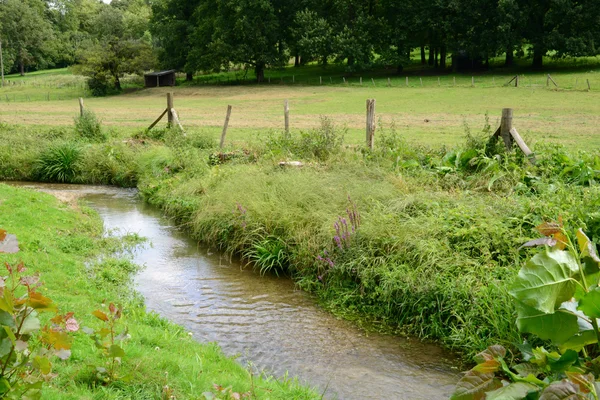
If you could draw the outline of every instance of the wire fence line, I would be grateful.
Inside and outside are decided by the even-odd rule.
[[[383,78],[342,77],[304,77],[288,76],[266,77],[264,82],[258,83],[252,79],[242,79],[219,76],[215,77],[197,77],[192,86],[217,85],[302,86],[319,86],[365,88],[409,89],[422,88],[492,88],[511,87],[515,90],[524,89],[535,89],[559,91],[575,91],[596,92],[600,91],[600,77],[590,77],[581,76],[574,79],[552,78],[537,75],[531,76],[524,75],[496,76],[411,76]],[[69,100],[80,97],[88,98],[92,96],[85,80],[82,76],[81,79],[64,82],[47,82],[20,80],[6,80],[4,88],[0,88],[0,103],[52,101]],[[121,80],[121,84],[126,87],[143,88],[143,78],[132,75]],[[518,87],[514,87],[516,77]],[[29,93],[28,88],[33,89]]]

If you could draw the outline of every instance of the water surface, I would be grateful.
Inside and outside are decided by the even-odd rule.
[[[162,217],[160,212],[139,200],[134,190],[89,186],[25,184],[46,191],[81,195],[102,217],[106,229],[137,233],[148,238],[150,243],[134,253],[134,261],[146,267],[135,279],[137,290],[143,294],[148,308],[189,330],[198,341],[216,341],[228,355],[239,355],[242,363],[251,362],[255,367],[280,377],[286,372],[325,393],[325,398],[354,399],[447,399],[458,379],[451,356],[435,345],[421,343],[416,340],[363,332],[347,321],[340,320],[318,307],[309,295],[296,289],[290,280],[267,276],[263,277],[199,245]]]

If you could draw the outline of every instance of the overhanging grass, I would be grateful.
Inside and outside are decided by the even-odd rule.
[[[241,393],[253,391],[258,398],[302,399],[317,398],[315,394],[292,380],[278,381],[268,378],[253,377],[232,359],[224,356],[216,344],[198,344],[181,328],[152,313],[147,313],[141,300],[135,296],[128,284],[132,267],[123,261],[106,259],[90,269],[85,266],[86,261],[121,248],[120,239],[102,238],[102,225],[97,215],[88,209],[74,210],[48,195],[0,184],[0,226],[17,236],[22,251],[14,255],[0,255],[1,262],[24,261],[30,272],[40,272],[44,283],[43,293],[55,300],[62,312],[73,311],[82,326],[98,327],[98,321],[90,314],[104,301],[123,303],[125,311],[123,322],[128,328],[131,338],[124,346],[126,352],[121,370],[128,378],[107,386],[94,384],[95,366],[103,366],[104,362],[90,338],[82,332],[76,333],[72,357],[67,361],[54,363],[58,376],[44,391],[44,399],[123,399],[127,398],[144,399],[160,398],[165,385],[171,387],[176,398],[203,399],[202,393],[213,390],[214,383]]]

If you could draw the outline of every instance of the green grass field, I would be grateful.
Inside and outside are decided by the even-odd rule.
[[[521,78],[521,87],[504,87],[510,76],[479,75],[475,77],[475,86],[471,88],[471,76],[447,75],[439,78],[435,76],[409,76],[409,87],[405,86],[406,78],[398,77],[391,80],[392,86],[387,86],[387,79],[377,79],[375,88],[366,78],[360,87],[357,77],[349,78],[349,84],[329,84],[326,79],[323,85],[286,84],[238,85],[205,85],[139,90],[105,98],[85,98],[85,106],[96,112],[106,126],[125,132],[145,129],[166,107],[166,93],[172,90],[175,94],[175,106],[185,127],[191,129],[201,128],[216,136],[220,134],[227,105],[233,105],[233,110],[228,133],[228,141],[243,142],[259,137],[269,130],[281,130],[283,126],[283,101],[290,100],[292,130],[304,130],[318,126],[320,114],[328,116],[338,125],[348,127],[347,144],[361,144],[364,133],[366,98],[376,98],[377,115],[384,127],[394,123],[404,137],[411,142],[430,146],[453,145],[465,134],[465,124],[475,131],[483,127],[487,112],[492,126],[498,125],[502,107],[514,108],[514,124],[522,135],[532,142],[561,143],[573,149],[590,149],[600,144],[596,128],[600,123],[600,75],[597,71],[556,73],[554,77],[562,89],[547,88],[545,74],[531,74]],[[65,69],[54,73],[38,73],[19,78],[24,84],[0,89],[0,121],[13,124],[48,126],[70,126],[79,109],[77,97],[84,95],[83,78],[71,75]],[[586,78],[591,82],[592,90],[588,92]],[[313,68],[310,77],[319,72]],[[48,92],[51,100],[46,100]]]

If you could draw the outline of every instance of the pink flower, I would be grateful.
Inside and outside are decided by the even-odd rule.
[[[70,332],[75,332],[79,330],[79,325],[77,321],[73,318],[69,318],[66,322],[66,330]]]

